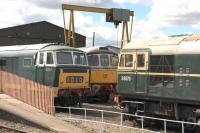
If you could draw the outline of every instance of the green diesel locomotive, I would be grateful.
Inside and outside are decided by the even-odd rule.
[[[45,85],[50,86],[54,89],[55,99],[55,105],[69,106],[73,106],[81,104],[81,96],[84,91],[89,88],[89,70],[87,62],[87,58],[85,52],[80,50],[63,45],[60,45],[52,43],[47,43],[45,44],[38,44],[28,45],[12,46],[0,47],[0,60],[1,70],[9,72]]]
[[[118,69],[118,85],[117,92],[121,97],[121,103],[126,113],[136,114],[140,115],[185,121],[192,122],[200,124],[200,35],[182,35],[178,36],[159,37],[148,39],[134,41],[126,45],[122,50],[120,54],[120,59]]]

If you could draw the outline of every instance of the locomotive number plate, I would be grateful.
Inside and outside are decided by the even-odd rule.
[[[81,76],[69,76],[67,77],[66,78],[66,83],[82,83],[83,81],[83,77]]]

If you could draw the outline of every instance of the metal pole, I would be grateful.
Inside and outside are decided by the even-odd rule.
[[[125,26],[125,22],[123,20],[122,25],[123,23],[122,33],[121,42],[121,46],[120,46],[122,50],[124,43],[124,38]]]
[[[164,132],[167,133],[166,130],[166,118],[164,121]]]
[[[182,122],[182,133],[184,133],[184,122]]]
[[[93,32],[93,48],[95,44],[95,32]]]
[[[65,17],[64,10],[62,10],[63,12],[63,17],[64,29],[64,39],[66,45],[67,43],[67,35],[66,30]]]
[[[133,24],[133,16],[131,16],[131,23],[130,34],[130,38],[129,36],[130,42],[132,38],[132,34]]]
[[[71,47],[76,47],[75,44],[75,34],[74,21],[74,13],[72,9],[71,12],[72,17],[71,15],[72,18],[72,23],[71,24],[72,28],[71,26],[72,30],[72,35],[71,33],[72,37],[72,43],[71,45],[70,43]]]

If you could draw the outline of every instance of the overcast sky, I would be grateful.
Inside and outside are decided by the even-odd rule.
[[[156,36],[166,35],[185,34],[200,33],[200,2],[197,0],[131,0],[0,0],[0,28],[18,25],[45,20],[55,24],[63,27],[63,24],[61,8],[61,3],[72,4],[76,4],[89,6],[108,7],[126,8],[135,11],[133,34],[132,38],[135,39],[136,38]],[[91,40],[93,32],[97,33],[96,34],[96,43],[100,45],[109,45],[109,44],[117,46],[117,40],[120,41],[121,35],[121,26],[115,30],[114,24],[105,22],[105,15],[101,14],[90,13],[80,12],[75,12],[75,30],[81,34],[85,35],[88,39],[87,40],[87,46],[91,46]],[[66,11],[66,23],[68,23],[69,13],[70,12]]]

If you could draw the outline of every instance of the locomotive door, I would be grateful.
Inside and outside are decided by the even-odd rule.
[[[149,51],[145,50],[137,50],[136,53],[136,60],[135,64],[136,72],[137,73],[136,76],[136,93],[140,94],[144,94],[144,96],[147,92],[148,78],[148,74],[149,58]]]
[[[38,62],[36,68],[37,69],[36,72],[36,81],[40,83],[44,84],[44,53],[40,53],[39,55]]]

